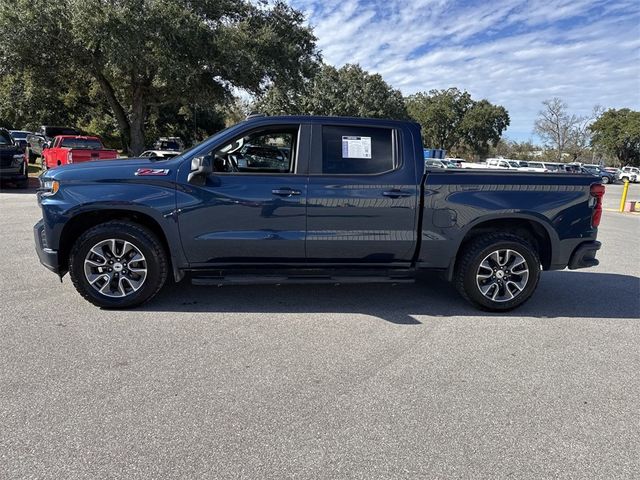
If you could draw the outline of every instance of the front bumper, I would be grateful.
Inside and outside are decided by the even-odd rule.
[[[601,243],[597,241],[589,241],[581,244],[575,249],[571,256],[567,267],[572,270],[576,269],[593,267],[598,265],[599,261],[595,257],[596,253],[601,247]]]
[[[44,221],[40,220],[34,227],[35,247],[41,264],[58,275],[60,275],[60,269],[58,256],[58,252],[47,247],[46,238],[44,231]]]

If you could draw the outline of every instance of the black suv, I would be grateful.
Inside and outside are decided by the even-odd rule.
[[[14,141],[8,130],[0,128],[0,181],[11,181],[17,184],[18,188],[28,188],[28,167],[25,155],[20,147]]]

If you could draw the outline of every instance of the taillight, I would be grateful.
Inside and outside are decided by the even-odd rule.
[[[67,163],[72,164],[73,162],[73,155],[72,151],[69,151],[67,154]]]
[[[594,199],[595,203],[593,207],[592,220],[592,227],[598,227],[600,223],[603,209],[602,204],[602,199],[605,193],[605,189],[604,185],[600,184],[592,184],[590,188],[590,194]]]

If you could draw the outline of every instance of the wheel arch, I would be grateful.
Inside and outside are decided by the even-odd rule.
[[[110,208],[111,209],[96,209],[77,213],[66,222],[60,234],[59,247],[60,271],[66,273],[69,267],[69,257],[75,240],[84,232],[97,225],[114,220],[124,220],[136,223],[148,229],[155,234],[160,241],[165,251],[170,267],[177,282],[184,276],[180,268],[181,259],[175,257],[176,249],[172,248],[170,237],[157,220],[147,213],[138,210]]]
[[[515,234],[527,239],[536,249],[540,258],[543,270],[549,269],[552,261],[554,245],[559,241],[557,234],[551,225],[533,215],[520,214],[516,216],[512,215],[508,217],[501,216],[483,217],[469,225],[459,243],[447,273],[447,278],[451,280],[460,256],[467,244],[480,235],[487,233],[493,233],[497,231]]]

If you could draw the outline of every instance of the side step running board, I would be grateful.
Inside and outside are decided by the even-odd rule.
[[[191,279],[192,284],[197,285],[268,285],[291,284],[351,284],[355,283],[359,284],[372,283],[412,283],[416,280],[410,276],[395,277],[371,276],[303,276],[280,276],[276,275],[272,276],[268,275],[253,276],[245,275],[227,275],[225,276],[199,276]]]

